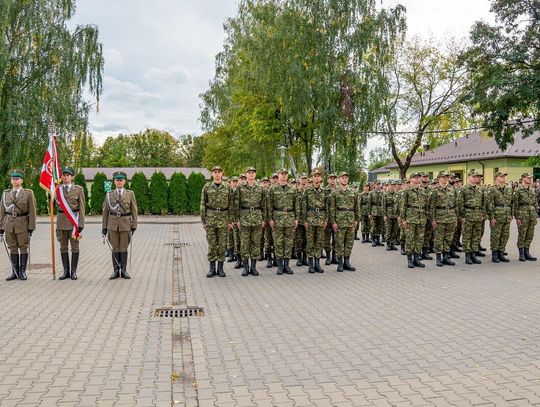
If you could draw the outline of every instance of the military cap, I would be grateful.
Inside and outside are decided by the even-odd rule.
[[[73,176],[74,174],[74,169],[72,167],[66,166],[62,168],[62,175],[64,174],[68,174]]]
[[[283,168],[279,170],[278,173],[278,174],[287,173],[288,175],[289,171],[287,169]]]
[[[223,171],[221,167],[222,166],[215,166],[212,168],[212,172],[215,171],[221,171],[221,172]]]
[[[276,173],[275,172],[272,176],[272,178],[278,178],[278,174]]]
[[[410,178],[418,177],[422,176],[420,172],[412,172],[409,177]]]
[[[438,174],[437,178],[442,177],[450,177],[450,173],[449,173],[446,171],[442,171]]]
[[[113,179],[116,180],[127,180],[127,175],[126,173],[121,171],[118,171],[113,173]]]
[[[461,182],[462,181],[459,176],[455,176],[454,179],[455,182]]]
[[[238,177],[234,176],[230,178],[231,183],[233,181],[238,181]]]
[[[330,173],[332,174],[329,174],[327,178],[337,178],[336,174]]]
[[[246,172],[246,173],[251,171],[256,172],[256,169],[255,168],[251,166],[252,167],[248,167],[245,172]]]
[[[312,177],[316,175],[321,175],[322,177],[322,171],[319,169],[314,169],[313,171],[312,169],[311,177]]]
[[[301,174],[299,178],[301,179],[306,178],[307,179],[308,178],[306,174]]]
[[[290,182],[290,184],[295,184],[298,182],[294,179],[293,178]]]
[[[468,173],[469,176],[480,176],[480,172],[479,174],[475,169],[471,169]]]
[[[241,174],[239,177],[240,179],[245,178],[243,179],[247,178],[245,174]]]
[[[508,174],[500,171],[495,173],[495,177],[503,176],[507,176]]]
[[[10,177],[13,178],[24,178],[25,176],[25,174],[22,170],[18,169],[12,169],[14,170],[10,171]]]
[[[265,177],[261,179],[261,182],[266,182],[264,181],[269,182],[269,178]]]
[[[425,172],[420,172],[420,176],[423,177],[429,177],[429,174]]]
[[[345,176],[349,177],[349,174],[345,171],[343,171],[339,173],[339,177]]]
[[[521,178],[530,178],[534,176],[532,174],[527,172],[528,173],[523,173],[521,176]]]

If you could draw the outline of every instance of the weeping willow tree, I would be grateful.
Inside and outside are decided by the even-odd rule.
[[[380,72],[393,52],[396,37],[402,35],[405,29],[404,8],[400,6],[390,9],[377,10],[373,0],[241,0],[237,17],[228,20],[225,25],[226,37],[224,50],[216,56],[216,72],[208,91],[202,95],[201,121],[210,135],[220,140],[223,148],[212,148],[210,142],[204,162],[210,165],[225,157],[230,157],[227,162],[218,162],[231,172],[240,169],[245,157],[267,166],[279,163],[278,146],[283,145],[288,148],[294,169],[310,171],[317,163],[334,170],[336,159],[342,168],[354,173],[366,141],[365,130],[373,127],[379,114],[383,89]]]
[[[82,97],[85,90],[89,90],[97,106],[102,89],[103,55],[97,27],[89,25],[77,26],[69,30],[67,23],[75,11],[75,0],[50,1],[46,0],[2,0],[0,10],[0,174],[5,174],[10,167],[17,166],[32,170],[39,166],[47,141],[49,131],[54,130],[62,135],[86,132],[91,104]]]

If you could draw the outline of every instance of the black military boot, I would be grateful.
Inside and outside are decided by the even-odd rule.
[[[384,243],[381,243],[385,241],[385,240],[384,236],[380,235],[378,235],[377,238],[377,246],[384,246]]]
[[[391,250],[396,251],[399,249],[396,247],[396,243],[397,242],[393,241],[391,243]]]
[[[326,251],[326,256],[325,265],[331,265],[332,263],[332,251]]]
[[[236,259],[236,257],[233,252],[232,250],[233,249],[229,250],[229,256],[228,256],[226,261],[229,262],[234,262]]]
[[[405,244],[401,244],[400,248],[401,252],[401,255],[406,255],[405,246]]]
[[[479,244],[479,251],[483,251],[481,252],[487,251],[487,249],[483,247]]]
[[[376,247],[378,245],[377,242],[377,235],[373,235],[372,233],[371,238],[372,247]]]
[[[454,262],[451,260],[449,252],[443,252],[443,254],[442,261],[444,265],[446,265],[455,266],[455,262]]]
[[[121,266],[120,274],[122,279],[131,279],[131,278],[127,271],[127,266],[128,252],[120,252]]]
[[[70,270],[69,253],[67,252],[61,252],[61,257],[63,268],[63,275],[59,277],[59,280],[64,280],[70,277]]]
[[[345,256],[344,258],[343,265],[344,270],[352,271],[356,271],[356,268],[350,264],[350,258],[349,256]]]
[[[298,256],[297,255],[296,248],[293,247],[292,250],[291,259],[295,259],[296,260]]]
[[[343,272],[344,270],[343,257],[337,257],[338,263],[337,270],[335,271],[339,272]]]
[[[500,261],[506,263],[510,261],[505,255],[504,250],[499,250],[498,252],[498,256]]]
[[[336,256],[336,252],[334,249],[332,252],[332,264],[338,264],[338,261]]]
[[[391,248],[391,244],[388,240],[386,243],[386,249],[387,251],[391,251],[392,250]]]
[[[309,266],[308,258],[307,256],[307,252],[304,251],[303,254],[303,265],[305,266]]]
[[[276,259],[277,265],[277,269],[276,274],[278,275],[282,275],[284,271],[283,267],[284,265],[283,259]]]
[[[428,254],[429,249],[428,247],[424,247],[422,251],[421,258],[421,259],[428,260],[433,260],[433,257]]]
[[[413,255],[412,254],[408,254],[407,257],[408,264],[407,265],[408,268],[413,268],[415,267],[413,259]]]
[[[10,276],[6,278],[7,281],[11,281],[17,279],[18,279],[19,271],[19,254],[11,254],[10,256],[11,260],[12,272]]]
[[[314,268],[317,273],[324,273],[324,269],[320,266],[320,260],[319,258],[315,258],[314,261]]]
[[[224,262],[222,261],[218,261],[217,266],[217,275],[220,277],[226,277],[226,273],[224,271]]]
[[[296,266],[303,266],[302,254],[303,253],[299,251],[297,252],[296,253],[296,257],[295,257],[297,261],[296,262]]]
[[[276,267],[278,266],[277,257],[276,259],[275,251],[272,252],[273,256],[273,266]]]
[[[476,252],[470,252],[470,256],[473,263],[476,264],[481,264],[481,262],[476,256]]]
[[[110,280],[119,278],[120,274],[120,260],[119,253],[117,252],[112,252],[112,256],[113,272],[111,276],[110,275]]]
[[[258,276],[259,274],[258,269],[257,271],[256,266],[257,260],[253,259],[251,259],[251,263],[250,272],[253,276]]]
[[[355,232],[354,240],[360,240],[360,238],[358,236],[358,232]]]
[[[465,252],[465,258],[466,264],[470,264],[469,265],[473,264],[472,257],[471,258],[471,253],[469,252]]]
[[[526,261],[524,253],[524,248],[518,248],[519,254],[519,261],[523,261],[522,262]]]
[[[206,276],[207,278],[211,278],[215,276],[216,274],[216,262],[214,261],[210,261],[209,264],[209,270]]]
[[[249,262],[247,258],[243,258],[242,261],[243,266],[243,270],[241,274],[241,275],[245,277],[249,275],[250,273],[250,267]]]
[[[452,258],[459,259],[460,257],[456,252],[456,248],[453,244],[452,246],[451,244],[449,254],[450,258]]]
[[[243,267],[243,263],[240,254],[236,254],[236,258],[237,260],[234,266],[233,265],[234,269],[239,269]]]
[[[309,257],[308,260],[309,267],[308,272],[312,274],[315,273],[314,264],[314,259],[311,257]]]
[[[259,256],[257,260],[260,261],[266,260],[265,259],[264,252],[264,248],[260,248],[260,251]]]
[[[72,252],[71,261],[71,280],[77,280],[77,270],[79,258],[79,252]]]
[[[524,248],[524,255],[526,260],[533,261],[537,261],[537,258],[530,255],[529,248],[525,247],[527,248]]]
[[[362,233],[362,238],[361,243],[366,243],[367,241],[366,234]]]
[[[475,256],[482,257],[486,257],[486,255],[481,251],[479,250],[475,252]]]
[[[495,263],[500,263],[499,254],[499,252],[495,250],[493,250],[492,253],[492,262]]]
[[[26,253],[24,254],[20,254],[19,267],[19,271],[18,275],[20,280],[27,280],[26,270],[28,259],[28,254]]]
[[[414,266],[424,268],[425,266],[425,264],[421,262],[422,258],[421,254],[415,253],[413,257],[414,261],[413,259]]]
[[[293,270],[290,268],[289,263],[289,259],[283,259],[284,263],[284,273],[289,274],[293,274]]]
[[[267,250],[266,254],[267,262],[266,267],[268,268],[272,268],[273,264],[272,252],[271,250]]]
[[[442,255],[441,253],[436,253],[436,264],[438,267],[442,267],[443,266]]]

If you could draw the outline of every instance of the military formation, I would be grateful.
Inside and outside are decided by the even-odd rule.
[[[488,223],[490,229],[491,261],[495,263],[509,262],[506,251],[511,221],[515,219],[518,230],[519,261],[537,261],[530,251],[537,219],[538,203],[531,173],[523,173],[516,189],[508,185],[505,173],[496,172],[493,185],[484,185],[482,175],[474,170],[469,172],[466,186],[456,174],[441,172],[432,181],[426,173],[413,172],[407,181],[365,183],[361,191],[349,186],[349,173],[329,174],[323,186],[323,172],[316,168],[308,177],[300,174],[299,181],[289,179],[289,170],[282,169],[269,178],[256,179],[256,169],[250,166],[243,175],[224,181],[222,168],[217,166],[212,169],[212,180],[203,189],[200,208],[202,222],[207,234],[209,269],[207,277],[226,276],[223,267],[224,261],[235,262],[234,268],[242,270],[241,276],[259,275],[256,262],[266,260],[266,268],[275,268],[278,275],[293,274],[289,261],[296,258],[296,266],[307,266],[308,273],[324,273],[320,260],[325,258],[325,266],[335,264],[337,272],[357,270],[350,258],[355,239],[373,247],[385,246],[388,251],[399,251],[407,258],[407,268],[425,268],[427,260],[435,260],[436,267],[454,266],[462,254],[467,265],[480,264],[486,250],[480,244]]]

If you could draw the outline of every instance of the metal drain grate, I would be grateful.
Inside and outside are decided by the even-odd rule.
[[[176,308],[157,308],[153,310],[152,317],[155,318],[176,318],[197,317],[201,317],[205,316],[204,308],[200,307],[191,307],[182,309]]]
[[[165,243],[165,246],[173,246],[173,248],[177,248],[186,247],[190,245],[188,242],[179,242],[177,243]]]

